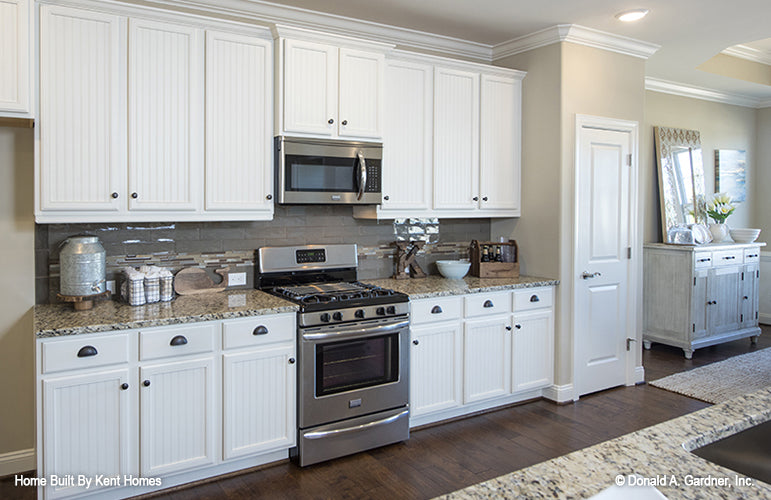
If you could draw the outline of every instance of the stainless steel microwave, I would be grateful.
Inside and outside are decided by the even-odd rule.
[[[279,204],[378,204],[382,203],[381,182],[382,144],[376,143],[277,136],[275,140],[275,172],[277,200]]]

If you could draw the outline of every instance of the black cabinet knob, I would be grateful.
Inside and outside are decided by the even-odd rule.
[[[189,342],[188,341],[185,336],[180,335],[176,335],[178,336],[173,337],[170,342],[170,346],[180,346],[185,345]]]
[[[386,201],[390,200],[390,197],[387,195],[382,198]]]
[[[481,199],[484,201],[488,201],[488,196],[487,198],[486,196]]]
[[[87,346],[83,346],[78,352],[76,356],[81,358],[85,357],[89,357],[97,355],[98,353],[97,349],[93,346],[89,345],[85,345]]]
[[[473,197],[473,201],[478,201],[479,199],[479,197],[475,197],[477,196]]]
[[[111,196],[113,199],[117,199],[119,196],[120,195],[116,192],[113,192],[111,195]]]
[[[330,118],[328,121],[328,122],[330,125],[334,123],[334,119]]]
[[[411,342],[415,345],[419,345],[419,341],[420,340],[416,339]]]
[[[431,313],[434,314],[440,314],[444,311],[442,309],[438,304],[431,309]]]
[[[518,330],[522,328],[521,324],[515,324],[515,328]]]
[[[122,383],[124,384],[120,384],[122,385],[120,386],[122,390],[127,390],[129,388],[129,384],[127,383]]]
[[[138,193],[134,192],[131,195],[132,198],[134,199],[138,198]]]
[[[341,122],[343,126],[346,126],[348,124],[347,120],[344,120]]]
[[[743,295],[743,300],[748,300],[749,298],[749,297],[745,295],[744,297]]]
[[[508,331],[511,331],[512,329],[513,328],[509,325],[508,325],[504,328]]]
[[[293,358],[289,358],[288,361],[289,364],[294,364],[295,362],[295,358],[291,357]]]
[[[253,330],[252,334],[255,336],[268,334],[268,328],[263,325],[259,325]]]
[[[267,200],[272,200],[272,194],[268,194],[266,197]]]
[[[145,387],[149,387],[151,384],[152,383],[148,380],[144,380],[143,383],[143,384]]]
[[[483,305],[484,308],[491,308],[495,306],[491,300],[486,300]]]

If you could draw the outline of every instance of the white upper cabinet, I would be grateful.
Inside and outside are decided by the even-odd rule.
[[[31,112],[31,85],[32,81],[30,77],[31,59],[30,43],[31,27],[31,10],[32,0],[0,0],[0,116],[29,116]]]
[[[433,207],[438,210],[446,209],[455,210],[474,209],[478,205],[479,177],[479,74],[473,72],[437,67],[435,71],[434,84],[434,188]]]
[[[116,213],[125,205],[126,137],[125,121],[126,85],[126,19],[118,16],[58,6],[42,5],[40,11],[40,109],[37,128],[40,149],[36,157],[40,170],[38,195],[40,211],[45,215],[49,212],[69,211],[80,217],[89,211]]]
[[[206,31],[206,102],[205,211],[252,211],[271,216],[273,212],[272,191],[273,176],[271,131],[272,115],[271,85],[272,49],[270,41],[248,36],[217,31]]]
[[[276,130],[278,134],[314,136],[340,138],[381,139],[382,133],[384,90],[385,52],[391,45],[334,36],[282,26],[276,26],[278,37],[279,63]]]
[[[197,210],[200,205],[200,180],[202,176],[203,143],[202,110],[203,32],[198,29],[180,25],[132,19],[129,24],[129,155],[129,209],[134,210]]]
[[[481,74],[480,136],[479,207],[481,211],[496,210],[503,210],[514,216],[520,215],[520,169],[521,79],[509,76]]]

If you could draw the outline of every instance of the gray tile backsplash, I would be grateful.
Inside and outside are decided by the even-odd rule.
[[[36,259],[36,303],[46,303],[54,298],[59,286],[59,247],[66,238],[72,235],[86,233],[98,236],[107,253],[107,272],[109,280],[124,265],[139,265],[148,262],[178,270],[191,265],[206,266],[209,270],[230,265],[247,271],[249,287],[252,283],[254,249],[264,246],[277,246],[320,243],[357,243],[359,247],[359,277],[363,279],[385,278],[392,275],[395,234],[393,222],[357,219],[352,218],[352,208],[347,206],[276,206],[274,221],[128,223],[112,224],[60,224],[36,225],[35,239]],[[467,248],[471,239],[490,239],[490,219],[441,219],[439,226],[439,241],[426,247],[417,259],[427,273],[437,274],[434,262],[439,259],[467,257]]]

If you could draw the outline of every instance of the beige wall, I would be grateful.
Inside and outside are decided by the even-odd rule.
[[[771,243],[771,107],[756,110],[756,150],[753,175],[754,183],[753,195],[755,200],[752,221],[752,226],[762,230],[759,240]],[[771,248],[767,247],[762,250],[771,253]]]
[[[742,149],[747,151],[747,201],[738,205],[736,211],[726,220],[730,227],[754,227],[757,212],[754,207],[756,197],[755,166],[757,161],[756,148],[756,109],[648,91],[645,96],[645,121],[642,129],[641,164],[644,174],[642,195],[645,203],[645,224],[644,237],[646,242],[657,242],[662,240],[658,192],[658,179],[654,153],[653,126],[663,126],[699,130],[701,137],[706,193],[711,194],[715,189],[715,168],[714,153],[716,149]],[[771,155],[766,155],[767,165]]]
[[[696,68],[700,70],[728,77],[766,85],[771,85],[771,66],[766,64],[752,61],[724,54],[718,54]]]
[[[35,420],[34,405],[34,348],[32,330],[32,307],[34,303],[34,231],[33,208],[33,133],[31,129],[0,127],[0,239],[0,257],[3,263],[3,285],[0,290],[0,386],[0,455],[33,448]]]

